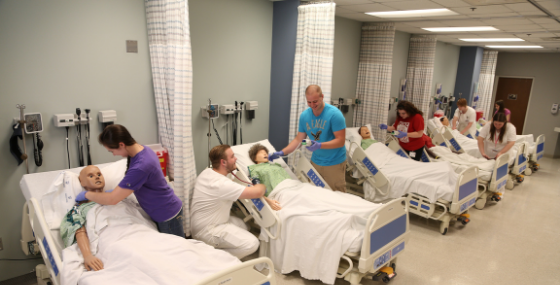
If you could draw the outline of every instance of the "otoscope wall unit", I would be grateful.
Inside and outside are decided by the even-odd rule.
[[[84,125],[88,123],[88,119],[85,113],[81,113],[83,114],[80,114],[80,119],[78,119],[78,115],[76,114],[55,114],[53,118],[54,125],[57,127],[73,127],[77,125],[77,124],[81,124]],[[91,121],[91,117],[90,116],[89,121]]]

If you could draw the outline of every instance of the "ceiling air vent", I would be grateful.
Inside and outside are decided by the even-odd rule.
[[[525,3],[528,1],[524,0],[462,0],[465,2],[471,5],[476,6],[495,5],[511,4],[518,3]]]
[[[560,41],[560,37],[545,37],[540,39],[543,39],[541,40],[548,41]]]

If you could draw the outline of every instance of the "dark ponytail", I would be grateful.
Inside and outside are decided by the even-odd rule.
[[[106,147],[110,149],[118,149],[121,142],[126,146],[131,146],[137,143],[125,127],[121,125],[117,124],[113,124],[106,127],[100,134],[98,138],[99,143]],[[127,166],[126,170],[127,172],[130,164],[130,157],[127,157]]]

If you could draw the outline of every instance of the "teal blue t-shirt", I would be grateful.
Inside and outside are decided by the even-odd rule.
[[[309,139],[320,142],[327,142],[335,139],[334,132],[339,131],[346,128],[345,118],[339,109],[326,103],[322,112],[319,116],[315,116],[311,108],[308,108],[301,113],[299,123],[298,131],[306,133]],[[346,148],[344,146],[334,149],[320,149],[313,152],[311,160],[318,165],[323,166],[330,166],[342,163],[346,160]]]

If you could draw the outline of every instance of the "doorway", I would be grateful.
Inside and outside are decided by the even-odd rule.
[[[503,100],[505,107],[511,111],[511,115],[510,122],[516,127],[517,135],[521,135],[523,131],[525,119],[532,87],[533,79],[529,78],[522,78],[500,77],[498,79],[495,101]],[[494,106],[492,107],[493,113],[495,110]]]

